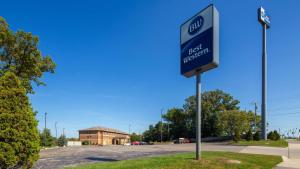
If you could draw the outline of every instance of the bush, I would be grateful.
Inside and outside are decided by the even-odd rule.
[[[276,140],[280,140],[280,136],[279,133],[275,130],[276,131],[272,131],[268,133],[267,138],[271,140],[278,141]]]
[[[257,131],[256,131],[253,137],[253,138],[255,141],[259,141],[260,139],[260,133]]]
[[[253,135],[251,130],[250,131],[250,128],[246,134],[246,140],[248,141],[252,141],[253,139]]]
[[[25,88],[22,85],[20,80],[11,72],[8,72],[0,77],[0,168],[32,168],[33,164],[39,157],[39,152],[40,148],[39,143],[39,136],[37,127],[38,123],[35,117],[35,113],[34,113],[27,97]]]
[[[82,145],[89,145],[91,143],[87,140],[84,140],[82,143]]]
[[[66,145],[67,144],[67,140],[65,136],[63,135],[62,135],[58,138],[57,143],[58,141],[58,146],[62,147]]]

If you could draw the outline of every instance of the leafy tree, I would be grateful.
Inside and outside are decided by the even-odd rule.
[[[273,140],[275,141],[280,139],[280,137],[279,133],[275,130],[274,131],[270,131],[267,136],[268,139]]]
[[[250,128],[246,134],[246,140],[248,141],[252,141],[253,139],[253,135],[251,130]]]
[[[171,132],[171,137],[176,138],[184,137],[188,137],[188,134],[189,130],[192,130],[188,127],[191,127],[192,123],[187,113],[185,113],[183,109],[173,108],[171,109],[169,109],[166,114],[163,115],[164,119],[169,122],[170,134]]]
[[[222,134],[222,130],[218,127],[221,122],[219,116],[222,112],[230,110],[237,110],[239,109],[238,105],[239,101],[233,98],[230,94],[226,93],[221,90],[216,90],[212,91],[208,91],[203,93],[202,96],[202,102],[201,100],[202,106],[202,121],[201,125],[202,131],[202,137],[214,136],[218,136]],[[191,96],[185,100],[185,104],[183,106],[184,111],[187,115],[188,119],[187,121],[188,125],[189,137],[191,137],[195,138],[196,124],[196,98],[195,96]]]
[[[165,123],[162,124],[159,120],[159,122],[154,125],[156,126],[150,125],[148,130],[146,130],[143,134],[143,140],[148,142],[153,141],[161,141],[161,126],[162,128],[162,141],[169,141],[170,139],[168,132],[168,128],[166,127],[169,126]]]
[[[131,143],[132,142],[137,141],[141,141],[141,136],[135,133],[132,133],[130,136]]]
[[[55,145],[55,139],[51,134],[50,129],[46,128],[46,130],[45,128],[41,134],[40,132],[40,142],[41,146],[43,146],[50,147]],[[45,141],[45,143],[43,142]],[[45,140],[44,139],[45,137]]]
[[[52,59],[48,56],[43,57],[40,50],[38,48],[38,44],[39,40],[38,37],[33,35],[29,32],[25,32],[20,30],[14,33],[9,27],[4,18],[0,17],[0,76],[9,71],[14,73],[20,79],[22,84],[25,88],[27,93],[33,93],[32,86],[31,82],[34,82],[38,85],[46,85],[40,80],[44,72],[49,72],[53,73],[56,66]]]
[[[259,141],[260,139],[260,133],[257,131],[256,131],[253,137],[253,138],[255,141]]]
[[[237,141],[239,140],[242,133],[245,133],[250,130],[249,114],[247,112],[243,111],[236,110],[232,110],[230,111],[226,111],[221,113],[220,120],[221,118],[222,123],[219,124],[221,129],[228,135],[233,136],[235,141]]]
[[[67,140],[65,136],[66,135],[61,135],[58,139],[58,146],[62,147],[66,145],[67,144]]]
[[[26,168],[31,168],[34,162],[38,159],[40,147],[39,146],[39,136],[37,126],[37,121],[35,118],[35,114],[33,111],[26,94],[26,90],[21,83],[21,82],[15,74],[11,72],[5,72],[0,78],[0,168],[17,168],[21,167]]]

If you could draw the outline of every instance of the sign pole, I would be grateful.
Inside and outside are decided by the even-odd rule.
[[[198,72],[196,74],[196,160],[201,160],[201,74],[202,73]]]
[[[266,109],[267,105],[266,101],[267,85],[267,60],[266,41],[266,31],[269,27],[270,29],[270,19],[266,12],[264,8],[260,7],[258,10],[258,21],[262,24],[263,28],[262,37],[262,94],[261,113],[262,117],[261,124],[261,136],[263,140],[267,140],[267,126],[266,113],[267,115]]]
[[[267,80],[266,82],[267,74],[267,69],[266,71],[267,64],[266,66],[267,61],[266,44],[266,33],[267,25],[265,24],[263,24],[263,45],[262,62],[262,103],[261,107],[262,111],[262,138],[265,140],[267,140],[267,134],[266,127],[267,129],[266,122],[267,122],[266,117],[266,90]]]

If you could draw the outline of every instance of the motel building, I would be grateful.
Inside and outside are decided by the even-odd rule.
[[[81,142],[86,141],[93,145],[122,145],[130,142],[130,138],[129,134],[116,129],[109,128],[103,127],[92,127],[90,128],[79,130],[79,138]]]

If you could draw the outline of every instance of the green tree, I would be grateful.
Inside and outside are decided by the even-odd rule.
[[[39,145],[39,136],[37,126],[38,122],[35,118],[35,114],[33,111],[28,98],[26,94],[26,90],[21,83],[21,82],[15,74],[10,72],[5,72],[0,78],[0,168],[16,168],[20,167],[27,168],[31,168],[34,162],[38,159],[39,155],[40,146]]]
[[[50,147],[55,145],[55,139],[51,134],[50,129],[47,128],[43,130],[44,131],[40,133],[40,145],[43,146]],[[45,141],[45,143],[43,142]],[[45,140],[44,139],[45,137]]]
[[[253,139],[253,134],[250,128],[246,134],[246,140],[248,141],[252,141]]]
[[[141,136],[133,132],[130,136],[131,143],[132,142],[137,141],[141,141]]]
[[[257,131],[256,131],[253,137],[253,138],[255,141],[259,141],[260,139],[260,133]]]
[[[238,110],[231,110],[229,111],[225,111],[220,114],[220,121],[222,121],[222,123],[219,123],[219,127],[224,131],[226,135],[233,136],[235,141],[237,141],[239,140],[242,133],[245,133],[250,130],[250,126],[249,115],[247,112]]]
[[[188,137],[189,131],[190,129],[188,128],[192,126],[189,125],[192,125],[191,119],[189,118],[187,113],[182,109],[174,108],[170,109],[169,109],[166,114],[163,115],[163,118],[169,123],[169,127],[171,135],[171,138],[175,138]],[[163,126],[165,126],[165,132],[168,136],[167,129],[167,124]]]
[[[11,31],[7,23],[4,18],[0,17],[0,70],[0,76],[9,71],[14,73],[20,79],[22,84],[25,88],[27,93],[33,93],[32,86],[31,82],[34,82],[38,85],[46,85],[40,80],[44,72],[49,72],[53,73],[56,66],[52,59],[48,56],[43,57],[40,50],[38,48],[38,44],[39,40],[38,37],[33,35],[29,32],[25,32],[20,30],[16,32]]]
[[[62,147],[66,145],[67,144],[67,140],[65,136],[66,135],[61,135],[58,139],[58,146]]]

